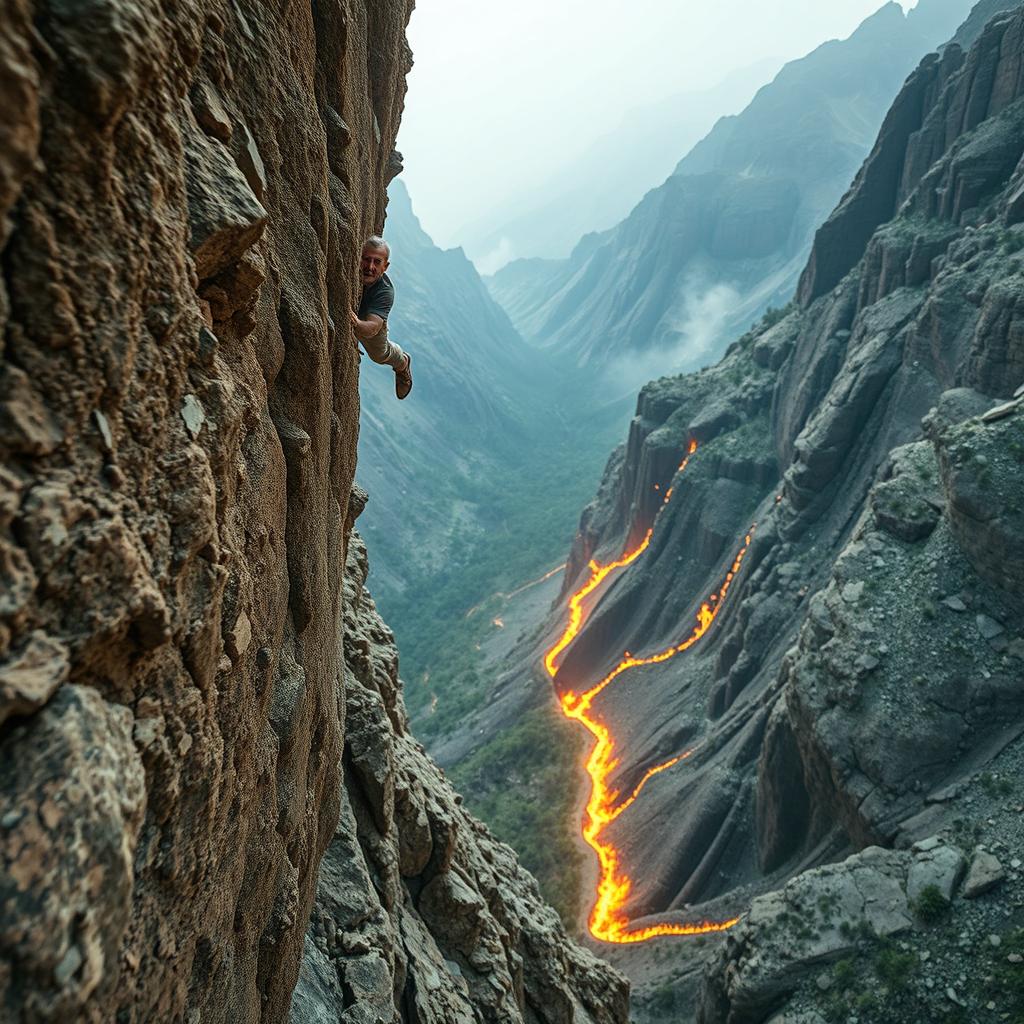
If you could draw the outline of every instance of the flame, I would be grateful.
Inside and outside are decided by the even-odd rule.
[[[648,770],[628,798],[620,801],[620,793],[610,787],[609,778],[620,763],[609,727],[588,714],[597,696],[621,674],[632,668],[664,662],[691,648],[710,629],[739,570],[752,540],[753,526],[719,588],[700,606],[693,629],[682,641],[660,652],[639,658],[626,650],[618,665],[594,686],[580,695],[569,690],[560,697],[563,714],[584,726],[596,740],[585,767],[592,784],[583,827],[583,838],[598,856],[600,874],[596,899],[589,920],[590,933],[597,939],[620,944],[638,943],[660,936],[685,936],[724,931],[734,926],[740,918],[719,922],[706,921],[686,924],[664,923],[631,930],[622,910],[632,890],[632,881],[621,865],[619,851],[601,833],[636,801],[649,780],[692,756],[692,749]],[[616,561],[603,567],[591,560],[591,577],[569,599],[569,622],[560,640],[547,652],[543,663],[552,679],[558,673],[557,658],[578,634],[583,622],[583,602],[612,571],[632,563],[649,545],[654,525],[635,549],[625,553]],[[684,470],[697,445],[693,441],[678,470]],[[654,524],[673,492],[669,487]]]
[[[609,821],[613,821],[632,805],[639,796],[646,783],[653,777],[674,766],[681,761],[689,758],[693,753],[692,749],[680,754],[667,761],[648,770],[633,791],[629,798],[616,806],[610,813]]]
[[[647,549],[654,530],[650,528],[638,546],[615,561],[602,566],[592,559],[589,564],[591,575],[588,581],[571,596],[569,604],[569,620],[561,637],[545,656],[545,666],[552,677],[557,673],[556,659],[573,641],[581,628],[583,620],[583,602],[591,593],[599,587],[609,574],[632,563]]]
[[[720,611],[725,596],[740,568],[753,536],[752,528],[726,577],[718,591],[702,604],[697,614],[697,623],[690,635],[678,644],[660,652],[644,657],[637,657],[626,651],[620,663],[596,685],[579,697],[570,692],[563,696],[562,701],[567,715],[579,708],[588,710],[594,699],[617,677],[631,668],[660,663],[669,660],[693,646],[708,630]],[[552,678],[557,673],[551,672]]]

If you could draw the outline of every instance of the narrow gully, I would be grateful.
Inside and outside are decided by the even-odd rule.
[[[632,880],[622,866],[620,851],[601,833],[639,798],[648,780],[688,759],[695,752],[690,749],[648,770],[633,791],[624,801],[607,781],[620,763],[610,727],[591,714],[595,698],[622,674],[637,667],[665,662],[689,649],[707,633],[719,613],[751,543],[756,523],[746,535],[743,544],[719,588],[702,603],[692,631],[680,642],[664,650],[640,658],[627,651],[616,667],[588,690],[579,694],[569,690],[560,696],[561,709],[567,717],[580,723],[595,739],[585,767],[591,784],[582,830],[583,839],[594,851],[599,861],[599,878],[595,901],[588,923],[593,938],[616,944],[640,943],[656,937],[695,935],[727,930],[736,924],[739,917],[720,922],[676,923],[667,922],[633,930],[623,910],[632,890]],[[560,657],[578,636],[587,618],[583,603],[614,573],[633,563],[648,548],[655,528],[674,491],[674,485],[668,489],[651,527],[637,546],[604,566],[593,560],[589,562],[590,577],[568,598],[568,624],[556,643],[545,653],[544,666],[553,681],[558,674]],[[698,446],[693,440],[675,475],[684,471]]]

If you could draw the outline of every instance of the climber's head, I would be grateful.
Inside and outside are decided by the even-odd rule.
[[[377,282],[389,266],[390,248],[383,238],[375,235],[367,239],[363,247],[361,262],[361,271],[363,287],[368,287]]]

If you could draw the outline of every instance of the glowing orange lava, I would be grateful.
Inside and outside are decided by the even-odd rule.
[[[619,850],[600,833],[635,802],[648,780],[691,756],[692,749],[648,770],[628,798],[620,801],[620,793],[610,787],[608,779],[620,763],[609,728],[588,714],[597,696],[620,675],[631,668],[665,662],[693,646],[711,627],[742,564],[752,538],[753,526],[720,587],[701,605],[692,632],[675,646],[641,658],[626,652],[617,666],[595,685],[582,694],[567,692],[560,697],[564,715],[581,723],[596,740],[585,767],[592,783],[582,835],[597,855],[600,869],[597,897],[588,922],[592,935],[597,939],[622,944],[642,942],[658,936],[703,934],[727,930],[737,923],[738,917],[722,922],[703,922],[688,924],[664,923],[632,930],[622,910],[632,889],[632,881],[621,865]],[[569,598],[569,622],[561,638],[545,655],[545,666],[552,679],[558,674],[557,658],[578,634],[583,622],[583,602],[611,572],[632,563],[648,546],[654,529],[652,525],[638,547],[606,566],[590,561],[590,578]],[[693,441],[679,468],[684,469],[697,444]],[[672,488],[668,489],[658,516],[671,498]]]
[[[545,667],[553,679],[557,671],[556,661],[561,654],[572,642],[578,634],[583,622],[583,603],[604,581],[612,572],[630,565],[647,549],[661,513],[670,500],[673,488],[669,486],[653,525],[647,531],[640,543],[633,549],[622,554],[619,559],[602,566],[593,559],[589,561],[590,578],[569,599],[569,619],[562,635],[553,647],[545,654]],[[697,449],[697,441],[691,440],[686,456],[682,460],[676,472],[679,473],[685,470],[690,458]]]

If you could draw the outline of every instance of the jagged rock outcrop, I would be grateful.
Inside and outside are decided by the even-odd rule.
[[[947,905],[953,898],[964,875],[967,860],[960,849],[931,836],[908,852],[870,847],[839,864],[824,866],[797,876],[780,891],[756,898],[740,925],[727,936],[722,955],[709,972],[698,1019],[704,1024],[758,1024],[820,966],[857,953],[866,936],[883,940],[905,934],[915,927],[915,911],[920,912],[922,892],[933,891]]]
[[[542,901],[535,880],[520,867],[512,850],[498,841],[463,809],[461,800],[410,733],[398,676],[398,656],[392,633],[382,621],[364,585],[369,566],[362,539],[354,536],[349,548],[345,589],[344,638],[346,666],[345,783],[340,821],[324,859],[318,895],[307,940],[307,953],[292,1009],[292,1024],[334,1021],[437,1024],[538,1022],[542,1024],[623,1024],[628,1018],[628,988],[624,978],[568,940],[555,912]]]
[[[345,512],[355,464],[358,359],[348,328],[359,240],[381,224],[410,55],[403,34],[410,7],[406,0],[253,6],[218,0],[65,3],[11,0],[0,19],[0,598],[0,902],[0,1018],[13,1021],[280,1021],[286,1018],[323,851],[334,832],[339,806],[341,644],[339,636]]]

